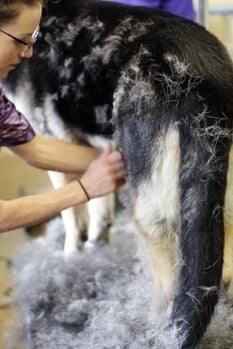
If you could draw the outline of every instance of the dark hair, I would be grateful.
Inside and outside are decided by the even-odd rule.
[[[44,5],[45,1],[43,0],[3,0],[1,1],[0,10],[0,25],[3,24],[4,24],[16,18],[19,14],[19,5],[22,5],[33,6],[37,4],[39,4]]]

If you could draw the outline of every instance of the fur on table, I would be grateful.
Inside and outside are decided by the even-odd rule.
[[[151,278],[138,251],[131,225],[125,226],[121,223],[113,231],[110,244],[101,244],[91,251],[80,252],[65,260],[61,252],[63,244],[64,234],[61,221],[58,217],[48,225],[46,235],[27,244],[16,259],[14,264],[15,272],[15,298],[22,311],[24,324],[24,337],[26,348],[35,349],[143,349],[151,348],[156,349],[174,349],[178,348],[183,339],[178,328],[169,325],[167,311],[158,313],[159,300],[156,296]],[[198,348],[203,349],[233,349],[233,308],[229,299],[222,295],[214,317],[207,331]],[[8,345],[10,349],[16,348],[12,335]]]

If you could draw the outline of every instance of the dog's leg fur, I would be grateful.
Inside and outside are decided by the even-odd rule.
[[[146,248],[148,252],[156,286],[156,288],[162,290],[163,296],[167,304],[172,300],[174,291],[173,286],[173,281],[175,278],[179,257],[176,255],[179,230],[179,207],[178,184],[179,162],[179,143],[177,130],[171,129],[160,143],[160,149],[158,149],[159,156],[152,166],[152,176],[140,184],[138,188],[138,194],[135,200],[135,211],[134,215],[140,231],[143,233]],[[172,207],[176,207],[176,210],[170,209]]]
[[[67,257],[72,253],[77,251],[77,247],[78,249],[82,248],[82,233],[85,229],[85,221],[84,217],[85,214],[80,204],[77,212],[76,208],[69,208],[62,211],[61,212],[62,217],[65,230],[64,253]],[[67,183],[72,179],[68,176],[62,173],[58,173],[53,171],[49,171],[48,173],[52,184],[54,189],[59,188]],[[79,219],[75,219],[78,215]]]
[[[159,297],[161,302],[159,312],[164,311],[173,298],[173,294],[172,290],[175,277],[175,268],[174,270],[175,260],[174,249],[170,241],[162,238],[163,232],[158,230],[159,231],[154,231],[154,235],[159,236],[156,238],[150,238],[143,233],[144,242],[144,246],[148,254],[149,263],[151,270],[154,275],[154,279],[157,295],[160,291],[160,295]]]
[[[90,248],[94,246],[101,236],[103,239],[108,241],[108,230],[110,223],[110,219],[109,204],[108,199],[105,195],[104,197],[101,197],[93,199],[89,202],[88,202],[87,206],[89,214],[89,222],[87,236],[87,240],[85,243],[85,247]]]
[[[77,248],[82,250],[83,246],[83,240],[85,240],[85,248],[93,248],[99,240],[103,238],[107,242],[109,233],[108,229],[110,224],[110,212],[108,199],[107,195],[102,197],[93,199],[86,204],[64,210],[61,213],[65,230],[64,254],[68,256],[72,253],[77,252]],[[49,171],[49,175],[54,188],[58,188],[75,179],[75,177],[66,174]]]

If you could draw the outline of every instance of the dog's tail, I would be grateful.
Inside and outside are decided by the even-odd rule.
[[[223,261],[224,231],[223,212],[230,139],[228,135],[227,127],[223,127],[224,121],[220,117],[216,117],[209,111],[205,110],[194,117],[189,115],[180,127],[180,145],[181,157],[180,178],[181,230],[180,238],[181,262],[179,289],[174,301],[173,317],[176,323],[186,335],[186,340],[181,349],[193,349],[205,331],[218,300]]]

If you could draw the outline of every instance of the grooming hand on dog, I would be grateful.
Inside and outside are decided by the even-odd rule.
[[[23,115],[18,112],[1,92],[0,99],[0,146],[6,146],[28,163],[38,168],[69,173],[83,174],[80,180],[74,181],[59,189],[46,193],[24,197],[7,201],[0,200],[0,232],[6,231],[20,227],[32,225],[49,218],[64,209],[85,202],[90,199],[114,191],[123,184],[125,176],[125,169],[121,153],[117,151],[112,151],[111,146],[107,146],[103,153],[93,148],[69,143],[37,135]],[[33,45],[36,40],[42,9],[42,1],[38,0],[25,1],[21,0],[3,1],[0,6],[0,78],[4,78],[24,58],[30,58],[33,53]]]

